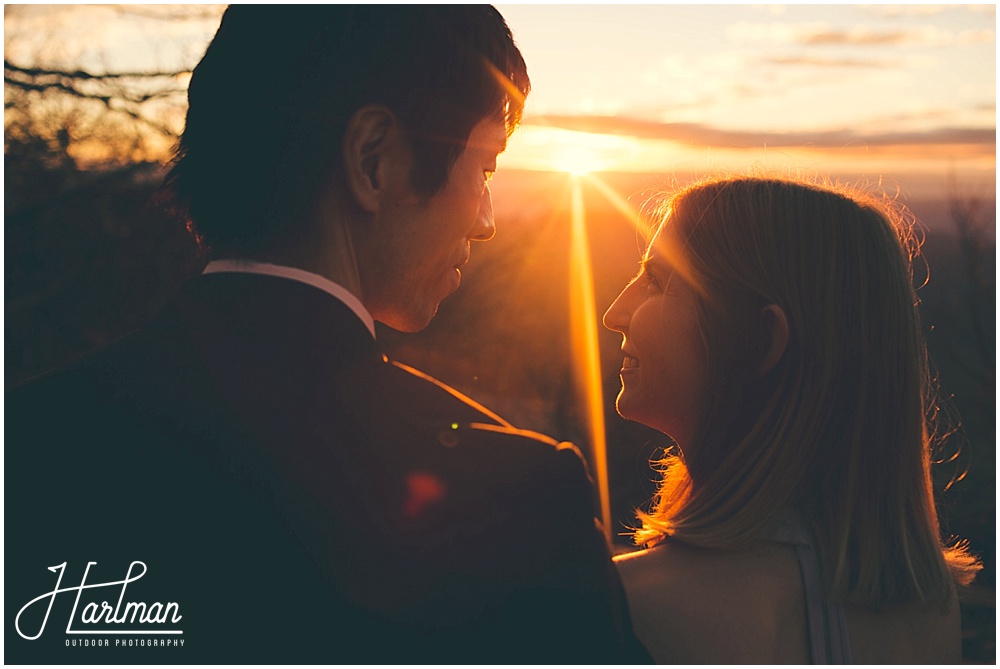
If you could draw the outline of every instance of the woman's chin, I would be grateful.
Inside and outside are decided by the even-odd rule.
[[[660,432],[675,440],[676,426],[670,424],[666,417],[655,412],[646,410],[640,405],[623,389],[616,401],[616,411],[623,419],[640,424]]]
[[[635,401],[624,387],[616,399],[616,409],[618,413],[623,419],[635,422],[652,427],[648,421],[649,416],[638,408]]]

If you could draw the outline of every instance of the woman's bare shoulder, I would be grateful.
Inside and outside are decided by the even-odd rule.
[[[650,549],[640,550],[615,556],[614,560],[623,578],[639,583],[666,584],[685,590],[696,588],[703,593],[705,588],[711,590],[730,590],[733,585],[754,589],[760,588],[767,589],[781,588],[783,584],[799,584],[797,560],[792,546],[769,542],[763,542],[742,550],[726,550],[700,547],[678,542],[667,542]]]
[[[808,658],[801,585],[794,549],[778,544],[765,543],[746,550],[736,551],[702,548],[679,543],[666,543],[651,549],[618,556],[614,559],[627,590],[634,628],[658,662],[743,663],[805,662]]]
[[[957,594],[953,591],[947,606],[943,608],[916,604],[894,607],[875,612],[849,606],[846,611],[851,642],[853,662],[861,664],[956,664],[961,662],[961,623]]]
[[[678,580],[686,580],[696,572],[710,571],[703,560],[695,559],[698,553],[711,553],[706,550],[680,543],[664,543],[654,547],[617,555],[613,559],[623,578],[645,583],[668,583]]]

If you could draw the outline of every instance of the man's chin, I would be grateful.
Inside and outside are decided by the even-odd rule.
[[[419,312],[415,310],[409,310],[404,313],[399,313],[376,318],[374,319],[393,329],[401,332],[414,333],[421,331],[427,327],[437,313],[439,304],[434,304],[432,309]]]

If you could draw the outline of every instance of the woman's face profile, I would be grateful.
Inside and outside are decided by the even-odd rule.
[[[653,427],[671,436],[683,447],[693,434],[702,410],[707,377],[704,348],[699,325],[695,290],[680,274],[667,258],[677,256],[671,251],[675,242],[668,226],[661,226],[647,249],[640,272],[625,288],[605,314],[604,326],[623,334],[624,359],[620,373],[622,388],[617,399],[617,410],[622,417]]]

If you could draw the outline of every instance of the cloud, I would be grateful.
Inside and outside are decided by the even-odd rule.
[[[954,37],[951,31],[929,26],[920,28],[897,30],[876,30],[864,25],[845,30],[828,30],[802,36],[801,43],[807,45],[846,45],[879,46],[885,45],[900,46],[906,45],[945,46],[953,43]]]
[[[904,62],[900,60],[891,60],[856,58],[840,58],[809,56],[773,56],[762,58],[756,61],[758,64],[824,67],[857,69],[870,68],[874,69],[893,68],[900,68]]]
[[[927,108],[919,110],[885,116],[877,117],[872,121],[882,124],[894,123],[899,124],[904,123],[938,121],[946,120],[955,116],[955,110],[941,107],[935,108]]]
[[[725,130],[694,123],[665,123],[625,117],[547,115],[527,117],[523,120],[526,125],[545,126],[591,133],[631,136],[640,139],[667,140],[721,148],[747,148],[764,146],[778,148],[840,148],[845,146],[861,144],[872,147],[887,146],[926,146],[956,144],[977,145],[995,152],[996,128],[954,127],[943,127],[925,131],[890,132],[862,134],[850,129],[819,131],[778,132]]]
[[[868,123],[868,127],[902,127],[906,125],[911,127],[916,123],[925,127],[933,123],[942,126],[954,127],[958,118],[981,118],[981,114],[986,113],[995,114],[996,109],[995,102],[982,102],[982,103],[956,107],[947,107],[943,106],[918,109],[907,112],[871,118]]]
[[[752,42],[797,44],[803,35],[808,35],[829,30],[824,22],[800,23],[795,24],[775,22],[764,23],[738,22],[728,26],[725,31],[728,38],[733,41],[740,42]]]
[[[958,33],[935,26],[927,26],[908,28],[876,29],[866,25],[860,25],[847,29],[833,28],[823,22],[801,23],[773,23],[765,24],[742,22],[727,27],[727,37],[738,42],[757,42],[773,44],[794,44],[812,46],[946,46],[957,44],[962,45],[995,41],[994,30],[966,30]]]
[[[919,16],[927,16],[939,14],[952,7],[948,5],[921,4],[919,5],[860,5],[859,9],[868,13],[884,17]]]
[[[995,15],[995,4],[968,4],[964,5],[944,4],[870,4],[862,4],[855,7],[860,10],[871,15],[888,18],[925,17],[937,15],[946,12],[968,11],[969,12]]]
[[[995,41],[995,30],[966,30],[959,33],[957,37],[957,43],[961,45],[966,45],[980,43],[987,43]]]

